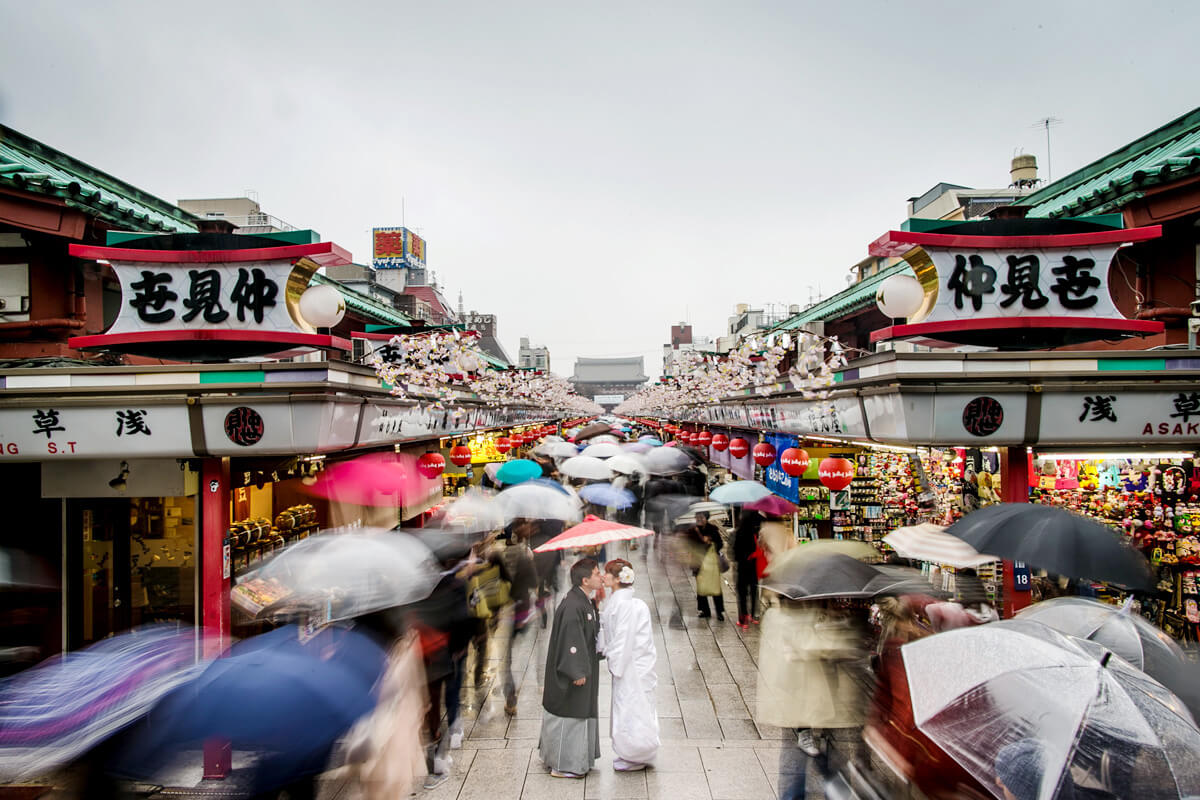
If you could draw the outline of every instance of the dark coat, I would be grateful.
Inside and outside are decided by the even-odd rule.
[[[544,709],[555,716],[581,719],[598,718],[599,661],[596,646],[599,624],[597,611],[582,589],[577,586],[568,591],[556,610],[547,653],[543,700]],[[588,678],[583,686],[575,686],[572,682],[581,678]]]
[[[739,563],[745,563],[749,562],[758,546],[758,535],[762,525],[763,517],[755,511],[750,511],[743,514],[734,533],[733,542],[733,551],[735,560]]]

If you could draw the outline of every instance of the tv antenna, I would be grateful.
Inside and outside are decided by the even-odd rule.
[[[1030,127],[1039,128],[1044,128],[1046,137],[1047,146],[1046,161],[1047,183],[1052,182],[1051,154],[1050,153],[1050,131],[1051,127],[1056,127],[1061,124],[1064,120],[1050,116],[1038,120]]]

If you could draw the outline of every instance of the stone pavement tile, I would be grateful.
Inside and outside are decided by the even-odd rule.
[[[748,719],[730,719],[720,715],[719,720],[720,727],[724,738],[734,740],[759,739],[759,734],[753,722]]]
[[[454,800],[462,796],[462,790],[467,780],[467,776],[453,776],[443,784],[431,790],[424,790],[419,781],[415,788],[422,800]]]
[[[530,749],[527,772],[548,774],[550,770],[542,760],[538,749],[536,746]]]
[[[684,726],[689,739],[720,739],[722,736],[722,731],[716,719],[696,718],[690,720],[684,717]]]
[[[701,748],[700,753],[707,777],[712,798],[716,800],[774,800],[776,795],[754,750],[749,748],[728,749],[720,748]]]
[[[489,739],[464,739],[462,750],[490,750],[505,749],[507,743],[505,739],[501,738],[493,738]]]
[[[540,735],[542,721],[540,717],[536,719],[528,719],[514,718],[509,721],[506,734],[506,738],[510,739],[525,738],[532,738],[537,739]]]
[[[697,747],[677,744],[662,744],[653,763],[656,772],[688,772],[699,774],[703,772],[703,767]]]
[[[682,718],[659,718],[660,740],[685,740],[687,735],[683,720]]]
[[[555,778],[547,772],[527,773],[523,790],[520,795],[521,800],[584,800],[585,779]],[[495,800],[500,800],[498,795]]]
[[[646,773],[647,791],[649,800],[711,800],[707,778],[701,769],[694,772],[667,772],[651,770]]]
[[[539,738],[520,738],[518,739],[507,739],[507,749],[515,749],[536,750],[539,744]]]
[[[718,658],[712,659],[704,659],[700,661],[701,669],[705,683],[710,686],[716,684],[734,684],[735,682],[732,674],[722,658]]]
[[[503,750],[488,750],[477,752],[474,761],[458,796],[458,800],[497,800],[497,798],[516,798],[520,796],[528,767],[529,753],[523,749],[505,749]]]
[[[726,684],[722,685],[708,685],[708,691],[717,716],[722,719],[728,718],[732,719],[747,720],[751,718],[749,711],[737,686],[733,684]]]
[[[760,737],[764,740],[773,741],[777,742],[781,740],[783,729],[773,725],[765,724],[755,722],[756,726],[759,732]]]
[[[585,780],[585,800],[617,800],[622,799],[643,800],[648,797],[645,770],[633,772],[617,772],[612,769],[611,760],[598,762],[593,770],[589,772]]]

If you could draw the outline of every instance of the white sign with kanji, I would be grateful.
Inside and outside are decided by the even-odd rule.
[[[1108,286],[1109,267],[1118,244],[1073,248],[987,249],[953,249],[924,245],[937,270],[938,291],[936,302],[928,315],[915,322],[938,322],[973,318],[1058,317],[1123,318],[1114,305]]]
[[[290,260],[223,263],[200,263],[110,262],[121,283],[122,295],[120,312],[108,334],[132,333],[158,330],[205,329],[299,333],[312,332],[289,313],[285,288],[294,266]]]

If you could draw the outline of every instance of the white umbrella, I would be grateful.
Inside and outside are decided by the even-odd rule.
[[[555,434],[551,434],[544,437],[543,441],[549,443],[558,442],[562,442],[566,440],[562,436]]]
[[[981,554],[963,540],[946,533],[944,527],[931,523],[924,523],[919,525],[899,528],[885,536],[883,540],[904,557],[944,564],[957,568],[974,567],[997,560],[994,556]]]
[[[688,455],[675,448],[658,448],[645,455],[646,468],[651,474],[662,475],[672,474],[685,471],[692,461]]]
[[[581,503],[575,494],[564,487],[556,487],[540,481],[519,484],[503,491],[495,499],[504,518],[506,523],[518,518],[535,519],[555,519],[570,522],[578,521],[581,517]]]
[[[590,480],[610,480],[613,476],[613,470],[602,460],[588,456],[575,456],[564,461],[558,468],[561,474],[569,477]]]
[[[593,443],[589,445],[582,451],[581,455],[601,459],[607,459],[618,455],[622,452],[620,446],[616,444],[607,442],[601,443]]]
[[[624,453],[612,457],[606,460],[606,465],[615,472],[629,475],[638,474],[647,474],[647,469],[644,460],[635,454],[628,453]]]
[[[727,506],[714,502],[704,501],[691,504],[685,513],[674,520],[676,526],[689,525],[694,524],[696,520],[695,515],[699,512],[707,513],[711,522],[720,522],[724,523],[729,521],[729,512]]]
[[[448,532],[467,533],[482,533],[503,529],[506,524],[495,494],[476,488],[471,488],[461,496],[448,504],[429,527],[437,528]]]
[[[578,455],[579,450],[575,444],[567,442],[552,442],[538,445],[534,450],[536,454],[548,456],[554,458],[569,458]]]
[[[614,435],[608,434],[600,434],[588,438],[587,440],[589,444],[605,444],[603,443],[620,444],[621,439]]]

